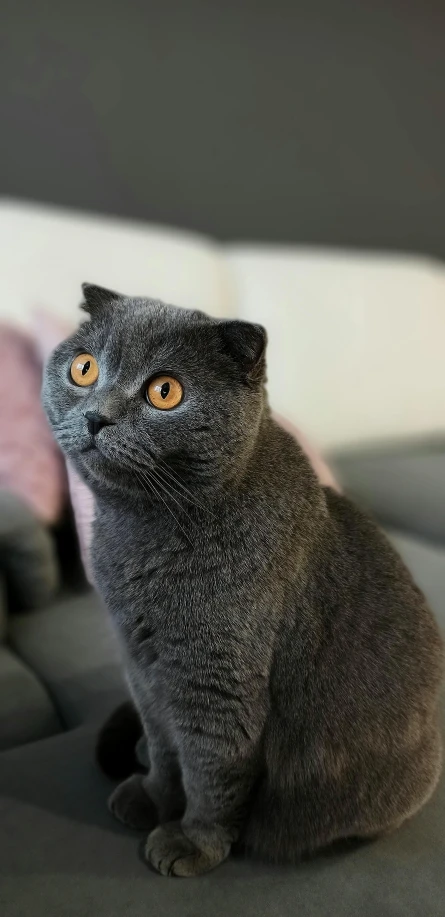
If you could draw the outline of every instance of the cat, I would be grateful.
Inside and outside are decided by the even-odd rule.
[[[93,285],[83,285],[84,304],[90,318],[52,353],[44,375],[43,400],[56,440],[95,494],[96,508],[92,557],[95,582],[120,638],[129,687],[137,711],[127,704],[133,746],[142,722],[148,773],[138,768],[130,747],[115,766],[135,769],[111,794],[109,807],[118,820],[148,833],[144,857],[162,875],[192,876],[208,872],[226,859],[233,845],[254,856],[290,863],[343,838],[374,838],[398,827],[422,807],[434,791],[441,770],[441,742],[436,711],[442,674],[442,643],[432,614],[402,561],[380,530],[343,495],[320,485],[298,443],[272,419],[266,393],[266,333],[261,326],[241,321],[224,321],[148,299],[126,297]]]

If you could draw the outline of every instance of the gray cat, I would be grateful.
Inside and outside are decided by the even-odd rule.
[[[442,751],[436,713],[442,668],[442,647],[437,627],[422,595],[384,535],[342,495],[321,487],[297,443],[272,420],[264,387],[266,336],[262,327],[238,321],[222,321],[146,299],[129,298],[86,284],[83,297],[90,319],[51,355],[44,382],[44,403],[57,440],[95,494],[97,509],[92,553],[96,583],[121,639],[129,686],[143,726],[149,761],[148,773],[134,773],[113,791],[109,808],[123,823],[149,831],[145,857],[162,874],[193,877],[223,862],[235,843],[249,853],[278,861],[291,861],[345,837],[371,838],[393,830],[417,812],[431,796],[439,777]]]

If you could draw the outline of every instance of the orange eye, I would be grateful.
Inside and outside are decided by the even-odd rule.
[[[70,372],[72,381],[77,385],[85,387],[91,385],[97,381],[99,374],[99,367],[95,358],[91,354],[83,353],[75,357],[71,365]]]
[[[156,377],[149,382],[147,389],[147,396],[149,401],[153,406],[162,410],[169,410],[176,407],[181,402],[183,395],[183,389],[181,384],[173,377],[165,375]]]

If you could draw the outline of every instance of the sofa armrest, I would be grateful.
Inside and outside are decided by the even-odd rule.
[[[445,442],[439,440],[426,442],[410,442],[395,446],[387,445],[346,451],[331,456],[332,464],[343,487],[350,496],[370,512],[384,525],[440,543],[445,545]]]

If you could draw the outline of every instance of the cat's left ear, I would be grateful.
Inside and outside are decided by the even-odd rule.
[[[261,325],[242,321],[232,320],[234,321],[222,321],[220,325],[220,333],[225,351],[231,355],[245,373],[247,380],[258,381],[264,376],[265,368],[265,354],[267,343],[267,333]]]
[[[82,287],[84,301],[81,305],[81,308],[88,312],[92,316],[109,307],[118,302],[122,297],[118,293],[96,285],[83,282]]]

